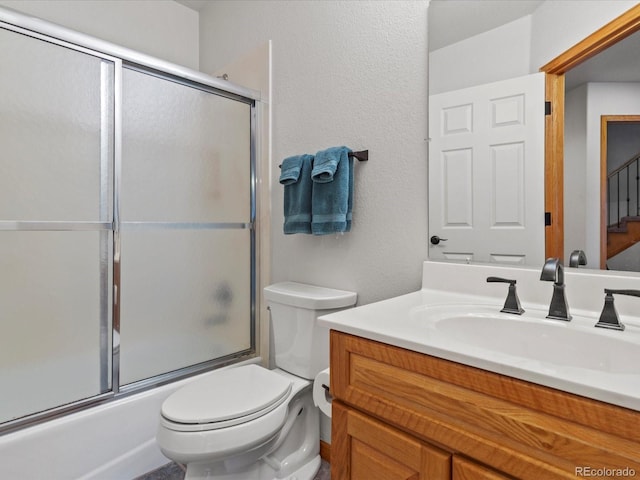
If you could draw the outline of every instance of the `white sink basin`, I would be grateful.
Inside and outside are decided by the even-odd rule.
[[[619,295],[616,299],[616,307],[626,328],[623,332],[594,327],[603,305],[605,288],[637,289],[640,281],[639,274],[602,272],[585,269],[565,269],[566,294],[573,318],[570,322],[546,319],[553,289],[550,282],[540,282],[540,268],[490,265],[465,265],[448,262],[425,262],[423,266],[422,290],[319,317],[318,323],[324,327],[435,357],[640,411],[640,320],[639,299]],[[489,275],[516,279],[521,303],[526,312],[520,316],[500,312],[507,292],[507,285],[487,284],[486,279]]]
[[[485,370],[509,376],[640,411],[640,330],[637,316],[622,315],[621,320],[627,327],[623,332],[594,327],[601,312],[574,309],[571,322],[548,319],[546,304],[533,305],[524,303],[525,312],[522,316],[500,312],[502,305],[480,296],[466,295],[454,295],[438,291],[422,290],[417,292],[320,317],[319,323],[325,327]]]
[[[636,344],[625,340],[625,332],[609,331],[593,327],[598,319],[575,318],[570,322],[546,319],[546,311],[528,311],[521,316],[499,312],[501,307],[481,305],[450,305],[446,306],[427,306],[412,310],[411,321],[423,324],[432,340],[456,346],[462,351],[481,350],[510,357],[520,366],[533,361],[545,370],[564,370],[571,368],[618,374],[637,374],[640,363],[640,350]]]

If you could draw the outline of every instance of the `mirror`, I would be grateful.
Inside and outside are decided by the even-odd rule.
[[[606,255],[607,233],[606,225],[607,210],[603,203],[606,196],[606,181],[597,187],[596,194],[588,194],[589,202],[581,201],[574,197],[577,177],[586,177],[586,170],[578,175],[570,162],[582,161],[584,167],[586,147],[583,140],[583,153],[580,159],[576,157],[576,141],[571,137],[574,120],[567,127],[567,135],[565,139],[564,94],[565,79],[568,90],[586,89],[585,82],[604,82],[621,81],[622,77],[605,77],[594,74],[602,63],[606,62],[606,70],[611,75],[615,69],[609,58],[613,56],[620,58],[618,51],[624,49],[624,39],[639,28],[640,7],[634,7],[547,64],[541,70],[546,72],[547,99],[552,102],[552,115],[546,119],[545,209],[555,220],[550,227],[541,227],[546,230],[545,257],[555,256],[564,257],[566,263],[573,247],[588,251],[589,268],[630,269],[623,263],[609,265],[599,257]],[[588,161],[595,155],[597,164],[601,164],[599,142],[602,128],[603,139],[619,137],[618,126],[627,131],[635,127],[633,121],[626,117],[631,113],[625,110],[624,115],[609,120],[609,130],[597,120],[597,147],[590,141]],[[576,227],[576,218],[586,219],[585,209],[579,215],[575,212],[577,204],[590,203],[591,212],[589,240],[584,225]],[[429,24],[439,24],[445,15],[442,8],[431,8],[448,2],[436,1],[431,2]],[[509,4],[522,4],[525,17],[543,2],[509,2]],[[567,119],[574,118],[575,91],[567,96]],[[430,96],[434,93],[432,89],[432,75],[438,80],[438,73],[431,62],[433,46],[430,46]],[[563,173],[565,145],[568,158],[567,170]],[[640,72],[634,77],[625,77],[624,81],[640,81]],[[629,191],[637,196],[639,188],[631,186]],[[632,60],[621,64],[627,67],[637,62]],[[585,199],[586,186],[584,182],[580,185]],[[438,46],[438,41],[432,42],[433,31],[430,27],[430,41]],[[476,15],[477,24],[482,23],[482,18]],[[430,203],[439,201],[432,198],[430,189]],[[599,183],[599,176],[597,171],[594,180]],[[628,176],[634,181],[635,171]],[[632,113],[640,115],[640,107]],[[542,261],[536,260],[531,264],[538,265]],[[566,189],[567,201],[562,200]],[[637,209],[637,205],[631,205],[631,210]],[[473,2],[453,2],[469,4]],[[448,24],[453,24],[450,16]],[[636,59],[635,55],[626,58]],[[593,177],[592,167],[589,176]],[[606,173],[601,177],[606,180]],[[635,36],[628,39],[630,43]],[[592,184],[589,191],[595,188]],[[492,2],[477,2],[483,4]],[[517,26],[517,20],[512,25]],[[606,149],[603,154],[606,158]]]
[[[624,39],[569,71],[565,74],[564,145],[564,228],[565,259],[569,255],[568,246],[575,246],[585,251],[594,268],[617,270],[640,271],[640,237],[636,233],[640,210],[639,168],[640,162],[636,161],[640,152],[640,65],[634,60],[640,47],[640,32]],[[590,113],[585,122],[585,111]]]

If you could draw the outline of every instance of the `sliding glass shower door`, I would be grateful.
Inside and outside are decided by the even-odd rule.
[[[110,158],[113,135],[113,100],[114,62],[6,30],[0,30],[1,57],[0,62],[0,386],[0,423],[104,393],[111,389],[110,354],[111,299],[110,295],[113,180]]]
[[[251,264],[251,138],[251,105],[225,98],[198,87],[188,86],[144,70],[125,68],[123,72],[123,130],[120,208],[122,253],[121,258],[121,319],[120,384],[125,385],[163,373],[228,355],[251,347]]]
[[[211,86],[207,79],[197,82],[0,22],[0,434],[178,378],[255,355],[255,119],[255,100]]]

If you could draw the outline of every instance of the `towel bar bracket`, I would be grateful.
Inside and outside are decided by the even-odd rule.
[[[369,154],[369,150],[365,150],[361,151],[355,152],[350,152],[347,156],[355,158],[360,161],[368,161]]]

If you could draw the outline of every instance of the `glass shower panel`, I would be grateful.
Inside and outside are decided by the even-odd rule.
[[[125,69],[123,73],[123,145],[121,217],[123,221],[178,222],[250,222],[250,108],[248,104],[135,70]]]
[[[0,144],[3,150],[0,159],[0,219],[27,221],[104,221],[100,216],[100,200],[106,201],[101,186],[103,175],[108,175],[99,158],[104,147],[101,127],[106,121],[112,123],[108,104],[113,102],[108,93],[113,76],[113,63],[96,57],[0,28]]]
[[[101,277],[103,270],[100,260],[100,237],[104,232],[38,232],[0,231],[0,349],[0,423],[99,394],[105,391],[100,382],[101,356],[101,318],[110,318],[110,311],[101,312]]]
[[[246,229],[214,230],[123,228],[122,235],[120,381],[123,385],[251,348],[250,339],[251,298],[250,231]]]

